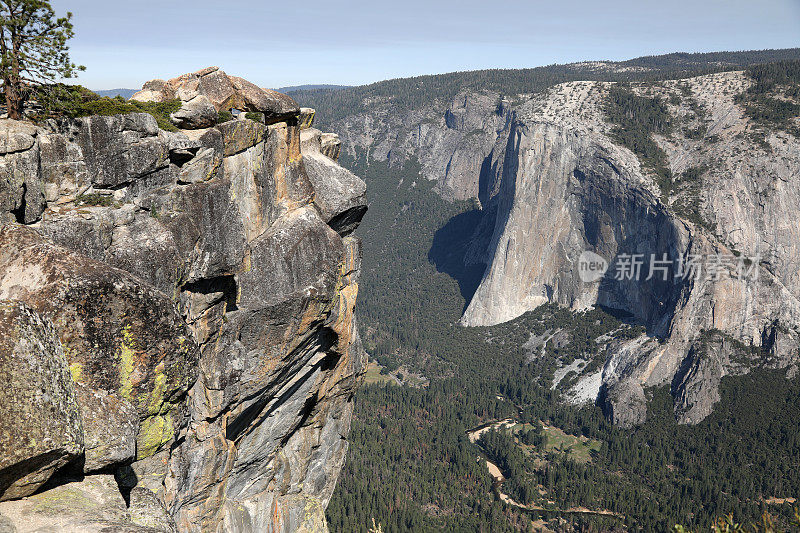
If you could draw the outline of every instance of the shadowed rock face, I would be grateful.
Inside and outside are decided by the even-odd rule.
[[[313,109],[303,121],[288,99],[213,69],[161,83],[149,82],[144,89],[161,94],[169,88],[192,100],[195,90],[214,104],[273,113],[269,124],[240,119],[209,128],[170,133],[158,130],[152,117],[144,114],[84,118],[25,129],[7,120],[0,125],[8,134],[0,170],[34,155],[42,164],[8,175],[0,239],[0,297],[24,306],[41,341],[32,357],[41,362],[29,380],[60,399],[58,413],[42,411],[42,421],[60,429],[60,438],[38,452],[4,440],[0,456],[14,459],[0,474],[7,499],[28,494],[49,480],[53,499],[69,487],[88,506],[50,510],[11,502],[0,503],[0,512],[15,523],[61,515],[67,530],[114,524],[126,530],[264,532],[325,530],[324,511],[344,461],[354,392],[365,363],[354,320],[361,242],[352,234],[366,210],[365,184],[325,155],[320,145],[303,157],[300,128],[310,128]],[[19,195],[35,183],[46,183],[43,208]],[[64,474],[115,473],[113,488],[97,475],[66,486]],[[21,349],[9,335],[0,357],[12,358]],[[0,416],[0,424],[13,424],[16,416],[12,403]],[[52,478],[53,471],[66,464],[68,469]]]

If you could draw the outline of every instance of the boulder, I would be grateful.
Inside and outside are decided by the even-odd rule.
[[[211,115],[205,103],[201,104],[194,101],[201,96],[218,111],[234,109],[263,113],[267,124],[295,119],[300,113],[300,109],[296,102],[290,97],[272,90],[262,88],[242,78],[228,75],[217,67],[209,67],[196,72],[185,74],[167,81],[159,80],[151,80],[144,85],[142,90],[132,96],[132,100],[161,102],[174,98],[180,99],[186,108],[173,115],[173,122],[180,128],[199,128],[214,125],[207,120]],[[306,117],[309,127],[313,116],[313,109],[311,115]],[[193,120],[197,116],[202,116],[202,120]],[[205,124],[205,126],[193,124],[196,122]]]
[[[343,236],[348,234],[355,230],[367,210],[366,191],[366,184],[359,178],[324,155],[312,152],[304,155],[304,161],[307,173],[315,192],[314,202],[326,223]]]
[[[321,144],[321,131],[314,128],[306,128],[300,130],[300,137],[301,151],[303,154],[307,154],[311,152],[320,152]]]
[[[174,520],[168,513],[160,499],[152,492],[146,488],[138,487],[134,487],[131,491],[129,497],[129,510],[131,517],[131,521],[136,525],[149,528],[160,533],[177,533],[177,527]]]
[[[240,97],[241,106],[244,110],[264,113],[267,124],[286,120],[291,117],[296,116],[300,113],[300,108],[291,97],[273,90],[261,88],[243,78],[228,76]]]
[[[216,109],[205,95],[199,94],[190,100],[183,102],[181,109],[170,115],[170,121],[179,128],[184,129],[199,129],[211,127],[218,121],[218,114]]]
[[[80,413],[62,347],[52,323],[21,302],[2,300],[0,304],[0,372],[4,377],[5,385],[0,391],[0,500],[24,497],[34,492],[46,482],[56,470],[78,457],[83,450],[83,435]]]
[[[137,412],[139,424],[136,452],[139,459],[152,455],[172,442],[176,433],[184,422],[184,397],[197,375],[197,346],[170,299],[155,288],[126,272],[52,244],[29,227],[7,226],[0,230],[0,297],[21,299],[54,323],[75,382],[93,389],[115,394],[132,403]]]
[[[184,86],[180,86],[176,88],[179,97],[183,99],[187,96],[193,97],[193,92],[188,92],[182,95],[180,91],[185,91],[193,89],[199,94],[206,96],[217,110],[227,110],[240,106],[241,99],[228,76],[221,70],[211,70],[205,69],[198,74],[196,88],[192,87],[191,81],[189,87]]]
[[[174,98],[174,92],[165,80],[156,79],[148,81],[144,84],[142,90],[131,96],[130,100],[133,100],[143,102],[163,102]]]
[[[181,167],[178,178],[180,183],[196,183],[209,180],[214,178],[222,162],[220,157],[213,148],[202,148],[192,160],[185,165]]]

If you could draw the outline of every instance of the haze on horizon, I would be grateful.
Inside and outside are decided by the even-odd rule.
[[[72,59],[88,68],[75,82],[93,89],[139,88],[144,81],[155,78],[167,78],[213,65],[267,87],[320,83],[358,85],[391,78],[488,68],[520,68],[588,60],[619,60],[664,53],[800,47],[800,0],[677,0],[669,2],[638,0],[540,2],[453,0],[430,1],[410,0],[403,4],[346,0],[336,3],[311,0],[302,3],[198,0],[188,6],[184,3],[167,4],[150,0],[128,3],[88,0],[52,0],[57,14],[73,11],[76,36],[71,42]]]

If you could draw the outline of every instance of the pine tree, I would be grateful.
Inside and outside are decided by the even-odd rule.
[[[24,103],[27,97],[25,88],[54,82],[60,78],[72,78],[85,67],[73,64],[69,57],[67,42],[74,34],[71,21],[72,13],[67,13],[65,17],[57,17],[48,0],[0,0],[0,74],[2,78],[5,98],[9,117],[13,119],[21,119]]]

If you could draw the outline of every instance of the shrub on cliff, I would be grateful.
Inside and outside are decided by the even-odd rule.
[[[181,108],[181,101],[176,99],[164,102],[142,102],[125,100],[118,96],[113,98],[102,97],[80,85],[53,84],[36,88],[31,96],[41,109],[38,115],[34,116],[34,120],[61,117],[76,117],[96,115],[101,115],[105,116],[130,113],[147,113],[153,116],[161,129],[168,131],[178,130],[169,120],[169,115]]]

